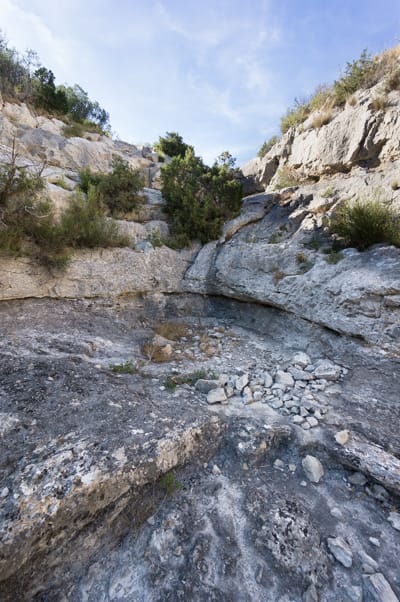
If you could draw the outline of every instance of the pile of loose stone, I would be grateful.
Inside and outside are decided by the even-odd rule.
[[[234,375],[221,374],[218,379],[211,380],[201,379],[197,381],[195,386],[196,390],[207,395],[207,403],[212,404],[220,403],[225,404],[236,401],[247,405],[256,402],[266,403],[283,415],[290,416],[293,423],[299,425],[306,430],[317,427],[328,409],[328,403],[320,395],[317,400],[316,395],[329,387],[332,393],[332,385],[341,379],[347,373],[347,369],[335,364],[329,360],[321,358],[314,361],[304,352],[297,352],[285,370],[279,365],[270,371],[244,372]]]

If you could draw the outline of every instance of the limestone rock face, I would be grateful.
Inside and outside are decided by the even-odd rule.
[[[388,96],[388,106],[383,110],[374,110],[372,102],[374,98],[382,93],[381,83],[371,89],[357,92],[354,96],[354,104],[348,104],[342,109],[333,109],[331,121],[319,128],[314,126],[315,112],[299,127],[293,128],[283,135],[280,141],[262,158],[253,159],[242,167],[245,184],[245,190],[247,194],[265,189],[269,186],[273,189],[279,186],[278,171],[284,164],[298,170],[303,177],[318,177],[338,172],[345,173],[357,166],[377,166],[382,162],[400,159],[400,151],[398,143],[400,135],[400,93],[393,90]]]
[[[310,245],[319,222],[312,206],[318,193],[312,194],[310,186],[292,193],[286,202],[282,194],[279,201],[264,203],[264,217],[242,227],[227,241],[211,242],[203,247],[185,276],[185,290],[193,292],[215,294],[277,307],[346,335],[360,337],[371,343],[396,348],[400,345],[399,310],[400,278],[400,250],[392,246],[378,245],[364,252],[347,248],[330,262],[328,256]],[[292,219],[301,211],[301,219]],[[267,200],[272,195],[264,195]],[[229,231],[229,223],[224,227]]]
[[[191,256],[190,252],[177,252],[165,247],[154,249],[150,244],[150,250],[146,252],[136,252],[129,248],[89,250],[75,253],[65,272],[51,272],[27,258],[0,259],[0,300],[34,297],[73,298],[112,297],[133,293],[158,292],[181,292],[183,275],[187,269]]]
[[[113,156],[119,156],[133,168],[142,170],[148,187],[159,177],[159,167],[158,158],[150,148],[137,146],[119,141],[115,141],[106,136],[91,132],[84,133],[84,137],[66,137],[64,133],[65,123],[57,119],[36,115],[24,104],[19,105],[5,102],[0,109],[0,121],[1,141],[0,160],[9,161],[12,146],[15,139],[19,163],[26,166],[43,167],[43,176],[48,183],[47,194],[55,203],[57,209],[66,207],[68,192],[63,189],[66,183],[69,191],[73,190],[79,181],[79,171],[85,168],[100,172],[110,172]],[[143,191],[151,204],[163,202],[159,191],[148,188]],[[56,185],[61,179],[63,185]]]

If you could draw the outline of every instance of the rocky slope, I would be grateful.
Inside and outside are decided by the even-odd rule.
[[[148,188],[148,224],[122,223],[131,238],[131,249],[76,252],[64,273],[52,273],[18,257],[0,261],[0,598],[4,600],[170,601],[183,600],[312,602],[361,601],[395,602],[400,596],[397,552],[400,540],[400,451],[399,442],[400,250],[382,244],[362,253],[349,248],[340,256],[322,251],[330,246],[323,219],[343,198],[369,194],[378,188],[397,205],[400,194],[391,186],[399,168],[399,96],[392,92],[387,111],[373,112],[367,93],[359,93],[357,103],[337,112],[332,122],[316,130],[311,118],[302,131],[290,131],[266,157],[243,168],[251,195],[244,200],[242,214],[224,227],[221,239],[198,250],[179,252],[151,245],[151,231],[167,227],[159,221],[160,194]],[[151,152],[103,138],[95,140],[64,139],[61,123],[33,116],[24,108],[5,104],[1,113],[2,142],[8,149],[16,133],[22,161],[33,163],[46,154],[48,180],[63,175],[73,189],[81,166],[107,170],[113,152],[149,170],[151,180],[160,168]],[[278,191],[283,166],[292,168],[304,182]]]
[[[378,197],[400,208],[400,190],[397,183],[400,170],[400,94],[395,90],[388,95],[388,107],[379,111],[371,109],[372,100],[379,90],[379,85],[370,91],[357,93],[355,104],[337,110],[330,123],[319,128],[313,127],[315,113],[299,128],[289,130],[264,158],[254,160],[242,167],[248,191],[263,190],[245,199],[241,218],[226,226],[221,241],[204,246],[185,278],[185,287],[192,292],[209,293],[253,301],[278,307],[347,335],[360,337],[369,342],[393,350],[399,350],[400,252],[398,248],[379,245],[366,252],[348,249],[339,254],[329,254],[331,243],[324,227],[324,221],[344,199],[365,199]],[[294,180],[292,186],[282,189],[282,178]]]

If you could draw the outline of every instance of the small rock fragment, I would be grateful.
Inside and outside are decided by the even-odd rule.
[[[285,465],[283,461],[279,459],[276,459],[274,462],[274,468],[281,471],[284,471],[285,467]]]
[[[243,403],[247,405],[253,403],[253,401],[254,401],[252,392],[249,386],[245,386],[242,392],[243,399]]]
[[[366,487],[365,490],[366,492],[378,501],[383,503],[387,501],[389,497],[389,493],[387,491],[384,487],[380,485],[375,483],[370,487]]]
[[[216,380],[202,379],[200,379],[196,381],[195,385],[195,389],[200,392],[206,394],[210,391],[219,387],[219,382]]]
[[[347,478],[347,479],[352,485],[356,485],[363,486],[367,483],[367,479],[365,475],[363,473],[359,472],[354,472],[354,473]]]
[[[314,372],[315,379],[324,379],[328,381],[334,381],[339,379],[340,375],[340,367],[334,364],[328,360],[322,360],[318,362]]]
[[[303,602],[319,602],[319,598],[317,590],[314,584],[311,584],[304,594],[302,598]]]
[[[232,385],[228,384],[225,388],[225,392],[228,399],[229,398],[233,397],[234,393],[234,389]]]
[[[305,353],[300,351],[295,354],[292,359],[292,363],[299,366],[304,369],[305,368],[311,364],[311,359],[308,354]]]
[[[278,370],[275,377],[275,383],[283,386],[284,388],[285,389],[289,387],[293,387],[294,383],[294,380],[291,374],[287,372],[281,371],[283,370]]]
[[[315,483],[319,483],[324,474],[323,466],[322,465],[318,458],[308,455],[302,460],[302,465],[307,477],[311,482]]]
[[[381,544],[380,543],[379,539],[378,539],[374,537],[369,537],[369,539],[370,543],[376,547],[380,547]]]
[[[0,498],[3,499],[8,496],[9,492],[9,491],[8,487],[4,487],[0,493]]]
[[[390,512],[388,519],[389,522],[395,530],[400,531],[400,514],[396,512]]]
[[[225,392],[223,388],[218,388],[211,390],[207,395],[207,403],[210,404],[220,403],[226,401],[227,399]]]
[[[342,519],[343,517],[343,515],[341,511],[338,507],[333,507],[335,508],[332,508],[330,513],[331,513],[332,516],[338,519]]]
[[[273,409],[278,409],[282,407],[283,405],[283,401],[279,399],[275,399],[277,400],[272,401],[272,403],[270,404]]]
[[[352,550],[346,541],[341,537],[334,538],[328,538],[328,547],[337,561],[347,568],[352,567],[353,557]]]
[[[313,416],[308,416],[306,419],[310,426],[312,428],[316,427],[319,424],[317,419]]]
[[[244,388],[248,385],[249,381],[249,374],[247,373],[242,374],[244,375],[238,376],[236,377],[235,382],[235,387],[238,391],[242,392]]]
[[[310,381],[314,379],[314,375],[312,373],[293,367],[292,367],[288,369],[290,373],[293,377],[295,381]]]
[[[379,570],[379,566],[377,562],[371,557],[362,550],[359,552],[359,556],[362,563],[362,571],[365,573],[370,574],[375,573]]]
[[[265,372],[263,376],[264,376],[264,387],[268,389],[272,387],[273,381],[272,376],[267,372]]]
[[[304,417],[296,414],[292,416],[292,422],[295,424],[302,424],[304,421]]]
[[[345,445],[349,439],[350,434],[348,430],[343,430],[336,433],[335,438],[336,442],[340,444],[341,445]]]

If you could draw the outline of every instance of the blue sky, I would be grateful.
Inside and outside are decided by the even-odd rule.
[[[57,83],[80,84],[96,100],[110,112],[113,131],[122,139],[135,143],[154,142],[167,131],[178,131],[209,164],[224,150],[229,150],[241,163],[255,156],[263,141],[279,131],[279,119],[294,99],[311,93],[319,83],[332,82],[347,62],[358,57],[365,47],[373,54],[400,42],[400,0],[246,0],[130,0],[0,0],[0,27],[11,45],[22,51],[29,47],[37,51],[43,64],[54,71]]]

